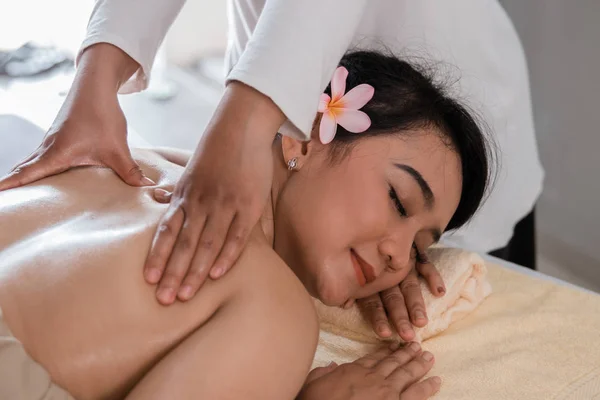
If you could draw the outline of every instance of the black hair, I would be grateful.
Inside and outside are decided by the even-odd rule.
[[[394,56],[372,51],[355,51],[345,55],[339,63],[349,71],[346,83],[346,91],[360,84],[367,83],[375,88],[374,96],[361,110],[371,118],[371,127],[361,134],[350,133],[338,125],[336,136],[330,144],[331,157],[334,161],[348,154],[356,142],[362,139],[383,134],[407,134],[407,132],[432,127],[437,128],[445,142],[459,154],[462,168],[462,190],[459,204],[446,229],[451,230],[461,227],[471,218],[483,202],[491,178],[492,147],[471,112],[457,100],[449,96],[443,85],[435,82],[430,73]],[[331,89],[329,85],[324,91],[331,96]]]

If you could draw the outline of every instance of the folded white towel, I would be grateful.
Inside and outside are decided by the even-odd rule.
[[[477,254],[457,249],[445,248],[439,248],[429,249],[428,256],[440,273],[446,286],[446,294],[441,297],[436,297],[431,294],[425,281],[421,278],[421,288],[425,302],[429,321],[425,328],[416,328],[416,341],[422,341],[438,334],[448,328],[450,324],[459,320],[472,311],[491,293],[492,289],[486,277],[487,270],[483,259]],[[370,324],[363,316],[356,305],[347,310],[325,306],[321,302],[315,301],[321,324],[321,330],[366,343],[376,343],[380,340]],[[392,339],[401,340],[396,333]]]

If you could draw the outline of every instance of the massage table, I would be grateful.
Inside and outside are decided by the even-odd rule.
[[[554,399],[559,400],[600,399],[600,295],[546,275],[491,257],[485,257],[460,249],[440,248],[429,250],[429,256],[440,272],[446,284],[447,292],[443,298],[436,298],[429,293],[423,280],[421,284],[430,321],[425,328],[416,328],[417,340],[422,342],[422,347],[435,355],[436,361],[429,375],[442,377],[442,389],[433,399],[540,400]],[[333,361],[339,364],[350,362],[374,350],[383,345],[357,307],[346,310],[327,307],[315,301],[321,324],[319,344],[312,367],[324,366]],[[401,340],[396,336],[392,340]]]

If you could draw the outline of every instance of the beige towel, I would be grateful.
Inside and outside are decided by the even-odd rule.
[[[491,288],[486,276],[486,268],[484,260],[477,254],[456,249],[444,248],[429,249],[428,256],[438,269],[446,285],[447,293],[442,297],[436,298],[430,292],[424,280],[421,281],[421,287],[427,310],[429,321],[426,327],[416,329],[416,341],[421,341],[429,338],[447,329],[450,324],[459,320],[472,311],[491,293]],[[325,306],[320,301],[315,301],[321,324],[322,330],[366,343],[378,343],[379,339],[368,321],[363,318],[357,306],[347,310]],[[401,340],[396,333],[394,339]]]
[[[515,272],[494,264],[487,264],[488,277],[494,292],[469,315],[453,324],[444,332],[423,342],[423,347],[436,355],[436,363],[430,374],[441,376],[443,381],[441,390],[433,399],[517,400],[567,400],[600,399],[600,296],[570,288]],[[352,360],[373,350],[376,345],[355,340],[322,330],[314,365],[321,366],[333,361],[340,363]]]

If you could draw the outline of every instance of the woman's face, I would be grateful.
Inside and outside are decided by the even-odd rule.
[[[439,131],[427,129],[401,136],[390,135],[362,140],[355,145],[350,154],[334,165],[329,162],[330,155],[325,146],[313,140],[299,170],[293,172],[281,189],[275,209],[275,250],[294,271],[311,294],[328,305],[338,306],[350,299],[365,297],[397,284],[402,281],[414,265],[416,253],[424,253],[429,246],[438,240],[459,204],[462,183],[459,155],[440,138]]]

